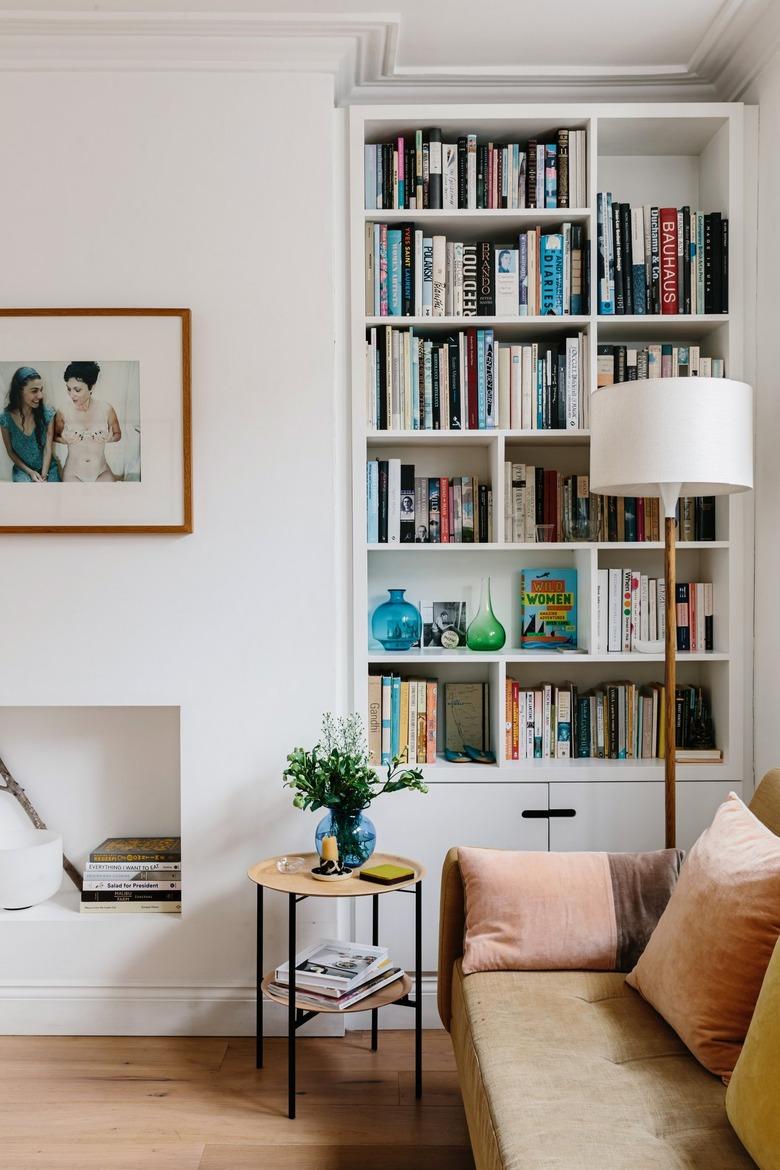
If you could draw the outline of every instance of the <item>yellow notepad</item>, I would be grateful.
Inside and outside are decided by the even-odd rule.
[[[366,869],[362,869],[359,876],[363,879],[381,884],[388,885],[410,880],[414,877],[414,870],[391,864],[383,864]]]

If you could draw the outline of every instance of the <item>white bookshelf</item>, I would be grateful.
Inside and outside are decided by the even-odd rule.
[[[505,785],[548,786],[571,782],[584,791],[590,786],[597,805],[608,780],[657,786],[657,832],[649,833],[658,848],[663,842],[663,760],[506,760],[504,746],[504,684],[508,677],[534,684],[570,680],[585,689],[610,680],[663,681],[663,655],[603,654],[595,643],[597,569],[623,565],[653,576],[663,576],[663,545],[658,543],[507,544],[503,530],[503,464],[511,451],[531,462],[572,472],[589,472],[589,431],[380,431],[367,429],[364,350],[367,328],[382,323],[428,335],[488,325],[499,339],[542,341],[584,331],[588,345],[587,390],[595,385],[598,343],[699,343],[704,355],[725,357],[728,377],[744,378],[744,108],[739,104],[675,104],[371,106],[350,109],[353,602],[353,698],[356,711],[367,713],[367,675],[383,666],[441,682],[479,680],[490,684],[493,766],[436,764],[425,769],[427,783],[441,785],[473,785],[496,793],[494,815],[500,819]],[[507,239],[524,228],[567,221],[584,225],[591,244],[590,289],[596,289],[596,191],[609,189],[619,201],[722,211],[729,219],[729,315],[598,317],[593,294],[588,315],[557,318],[378,318],[365,315],[364,236],[366,222],[425,222],[456,239]],[[572,210],[376,211],[364,208],[363,146],[432,126],[441,126],[445,142],[469,131],[504,142],[545,135],[562,126],[587,130],[589,206]],[[712,580],[715,586],[715,650],[679,655],[678,680],[706,686],[711,697],[720,763],[677,765],[688,834],[710,817],[715,793],[738,787],[746,777],[747,752],[743,722],[748,627],[744,575],[748,546],[747,502],[735,496],[717,501],[715,541],[678,544],[678,580]],[[491,544],[369,545],[366,540],[365,459],[400,457],[420,474],[472,474],[493,485],[494,540]],[[494,611],[507,629],[507,644],[499,654],[417,651],[390,655],[369,639],[369,617],[390,586],[404,587],[410,600],[467,596],[473,614],[482,577],[491,576]],[[578,569],[579,653],[529,653],[519,650],[519,582],[521,568],[551,565]],[[649,839],[626,824],[613,847],[630,849]],[[604,836],[589,828],[577,847],[590,848]],[[647,805],[637,800],[642,820],[647,822]],[[443,733],[443,701],[440,697],[440,740]],[[383,820],[394,812],[383,805]]]

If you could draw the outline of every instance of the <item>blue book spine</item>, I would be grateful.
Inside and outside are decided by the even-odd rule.
[[[433,399],[432,376],[432,341],[426,340],[424,344],[424,430],[433,430]]]
[[[541,298],[540,311],[542,315],[563,315],[563,238],[560,232],[541,236]]]
[[[427,317],[432,316],[433,292],[433,241],[431,237],[424,237],[422,248],[423,275],[422,282],[422,316]]]
[[[518,243],[519,300],[519,315],[524,316],[528,315],[528,248],[527,235],[524,233],[519,236]]]
[[[488,328],[485,332],[485,358],[486,410],[486,429],[495,429],[497,425],[496,371],[494,340],[494,331]]]
[[[364,182],[365,204],[366,209],[371,210],[376,209],[376,147],[372,145],[365,145],[364,150]]]
[[[383,766],[391,763],[391,710],[392,706],[391,693],[392,678],[388,677],[382,677],[382,707],[381,712],[382,716],[381,725],[382,729],[381,750],[381,762]]]
[[[477,331],[477,379],[478,401],[478,429],[486,429],[486,399],[485,356],[485,332],[482,328]]]
[[[412,426],[414,430],[421,430],[422,422],[420,416],[419,375],[419,347],[418,340],[413,334],[413,330],[410,330],[411,368]]]
[[[536,429],[542,430],[545,429],[544,411],[544,401],[545,363],[543,359],[538,359],[536,371]]]
[[[545,209],[557,209],[557,144],[546,144],[544,148],[545,166],[544,180],[545,204]]]
[[[387,235],[388,239],[388,316],[402,316],[402,232],[397,229],[388,229]]]
[[[379,503],[378,492],[378,461],[370,459],[367,463],[367,542],[371,544],[378,543],[378,507]]]
[[[393,676],[391,680],[391,759],[397,758],[400,750],[400,687],[401,681],[400,676]]]

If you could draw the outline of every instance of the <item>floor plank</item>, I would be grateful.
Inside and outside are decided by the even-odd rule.
[[[158,1170],[343,1170],[344,1166],[362,1164],[385,1170],[474,1170],[449,1037],[439,1030],[424,1033],[424,1096],[419,1103],[414,1098],[413,1033],[380,1031],[378,1052],[372,1054],[368,1032],[348,1033],[345,1037],[305,1037],[298,1041],[297,1120],[287,1119],[287,1042],[282,1037],[266,1040],[264,1069],[255,1070],[253,1038],[83,1037],[0,1037],[0,1170],[135,1170],[148,1166]]]

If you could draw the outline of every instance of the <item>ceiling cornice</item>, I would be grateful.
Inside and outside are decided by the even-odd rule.
[[[128,71],[151,70],[287,72],[326,73],[334,78],[336,103],[399,101],[462,101],[466,89],[470,100],[646,100],[664,98],[682,100],[734,99],[740,95],[780,43],[780,4],[775,0],[726,0],[688,64],[612,66],[593,65],[403,66],[398,61],[400,18],[395,14],[331,14],[320,16],[305,14],[158,12],[130,13],[83,11],[43,12],[0,11],[0,70]]]

